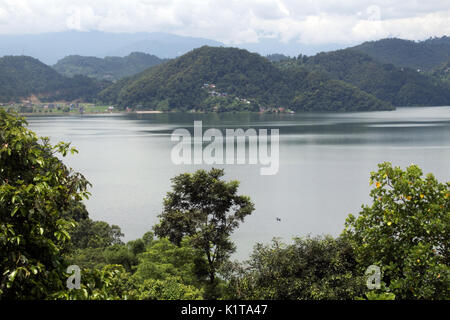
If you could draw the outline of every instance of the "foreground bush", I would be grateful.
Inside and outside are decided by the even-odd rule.
[[[0,110],[0,298],[5,299],[47,298],[50,294],[63,288],[66,277],[65,270],[67,266],[62,255],[70,239],[68,231],[74,226],[74,219],[64,217],[63,213],[70,211],[72,206],[88,196],[86,189],[89,184],[81,174],[74,172],[63,164],[57,156],[66,156],[69,151],[76,152],[63,142],[53,147],[46,138],[39,139],[32,131],[25,128],[26,122],[23,118]]]
[[[374,186],[370,193],[372,200],[372,206],[364,206],[358,217],[351,215],[347,220],[345,230],[343,234],[353,245],[360,271],[362,272],[371,265],[376,265],[381,268],[383,289],[395,295],[397,299],[450,299],[450,183],[441,183],[431,174],[424,176],[421,169],[415,165],[411,165],[403,171],[398,167],[394,167],[389,163],[379,164],[379,171],[371,173],[371,182]]]
[[[275,299],[279,300],[292,299],[310,300],[329,299],[337,300],[344,299],[353,299],[361,295],[365,291],[363,276],[358,272],[353,250],[349,243],[340,238],[336,239],[329,236],[314,238],[294,239],[294,243],[287,245],[274,240],[271,245],[257,244],[250,260],[244,264],[229,264],[222,269],[222,273],[229,282],[228,291],[229,298],[236,299]]]

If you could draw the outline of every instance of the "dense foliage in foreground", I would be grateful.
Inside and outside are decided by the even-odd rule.
[[[231,262],[229,256],[235,248],[229,236],[254,208],[248,197],[237,195],[238,181],[222,181],[223,171],[215,169],[180,175],[174,178],[171,192],[166,195],[159,225],[154,226],[155,233],[147,232],[142,238],[123,243],[120,227],[103,222],[91,220],[81,200],[89,195],[86,190],[89,184],[82,175],[66,167],[58,157],[76,151],[64,143],[51,146],[47,139],[40,139],[26,127],[23,119],[0,110],[0,299],[394,299],[450,299],[449,235],[450,229],[450,183],[439,183],[431,173],[424,177],[420,169],[414,164],[404,170],[387,163],[380,164],[378,171],[371,173],[372,205],[363,207],[358,216],[348,216],[345,229],[340,237],[297,238],[289,245],[275,240],[270,244],[257,244],[247,262]],[[65,285],[69,276],[66,272],[68,265],[78,265],[81,269],[81,288],[69,289]],[[368,290],[365,272],[373,264],[381,269],[380,286]]]
[[[69,213],[73,206],[88,196],[86,190],[88,183],[81,174],[72,172],[57,158],[57,154],[64,156],[69,152],[69,145],[62,143],[52,147],[46,138],[40,141],[34,133],[24,128],[25,120],[8,114],[1,109],[0,114],[0,255],[0,295],[5,298],[46,298],[49,294],[64,288],[64,271],[67,266],[64,256],[70,237],[68,232],[75,221]]]
[[[450,296],[450,183],[439,183],[433,175],[429,174],[424,177],[420,168],[415,165],[411,165],[404,171],[387,163],[379,165],[379,171],[371,173],[371,183],[376,185],[370,194],[372,198],[372,206],[363,206],[362,211],[358,217],[350,215],[346,223],[346,228],[343,233],[344,237],[349,239],[355,249],[355,256],[361,268],[366,268],[370,265],[383,266],[383,277],[384,285],[399,298],[406,299],[437,299]]]

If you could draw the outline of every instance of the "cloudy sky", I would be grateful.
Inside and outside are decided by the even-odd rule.
[[[53,32],[69,30],[117,32],[166,32],[181,35],[208,38],[228,44],[255,42],[262,37],[278,37],[285,41],[298,41],[305,44],[354,43],[394,36],[406,39],[420,40],[433,36],[450,35],[450,0],[444,0],[312,0],[0,0],[0,34],[15,34]]]

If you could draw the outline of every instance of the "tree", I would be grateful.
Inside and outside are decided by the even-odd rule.
[[[235,246],[230,239],[231,234],[246,217],[252,213],[254,206],[248,196],[237,196],[239,181],[226,182],[221,180],[224,174],[224,170],[212,168],[209,172],[203,170],[199,170],[192,174],[184,173],[172,179],[172,191],[168,193],[165,199],[163,212],[159,215],[160,223],[154,227],[155,234],[161,237],[168,237],[170,241],[179,246],[184,237],[188,236],[192,245],[203,252],[207,261],[210,287],[213,291],[216,286],[216,271],[220,266],[235,250]]]
[[[170,277],[163,280],[148,279],[135,287],[133,299],[144,300],[202,300],[202,291],[191,285],[185,285],[180,277]]]
[[[116,225],[110,225],[106,222],[102,221],[94,221],[86,217],[86,218],[79,221],[77,225],[70,233],[73,246],[77,249],[92,248],[104,248],[116,244],[122,244],[121,238],[123,235],[120,228]],[[73,210],[76,214],[79,211]]]
[[[206,275],[198,272],[198,266],[206,263],[199,254],[198,249],[194,249],[185,239],[179,247],[165,238],[153,241],[145,253],[139,255],[139,263],[133,276],[142,283],[147,279],[164,280],[174,277],[178,277],[183,279],[182,283],[188,285],[200,287]]]
[[[66,289],[56,292],[50,296],[51,299],[66,300],[121,300],[134,299],[138,296],[139,292],[134,284],[129,281],[130,274],[126,272],[122,265],[107,265],[102,268],[86,269],[81,269],[82,280],[80,283],[80,289],[76,289],[70,290]]]
[[[448,299],[450,284],[450,253],[449,249],[450,229],[450,183],[439,183],[433,175],[429,174],[424,177],[421,169],[416,165],[408,166],[405,171],[387,162],[379,165],[379,171],[371,173],[371,184],[376,184],[370,193],[373,202],[371,206],[363,206],[358,218],[350,214],[346,222],[346,228],[342,235],[351,241],[362,272],[371,265],[376,265],[382,269],[382,280],[387,291],[395,294],[397,299]]]
[[[293,244],[283,244],[275,238],[271,244],[266,245],[260,244],[256,245],[249,261],[242,264],[229,262],[221,268],[221,273],[228,282],[226,297],[230,299],[247,299],[306,300],[328,300],[353,299],[361,295],[365,290],[363,278],[363,274],[358,274],[357,266],[352,248],[348,242],[341,238],[334,239],[330,236],[311,238],[295,238]]]
[[[44,298],[52,293],[61,289],[67,276],[65,272],[66,263],[62,255],[70,238],[68,231],[74,226],[74,220],[63,216],[70,210],[72,205],[88,197],[87,187],[90,183],[80,174],[74,172],[63,164],[57,155],[66,156],[69,151],[75,153],[76,149],[70,149],[70,144],[62,143],[52,146],[47,138],[40,139],[31,131],[25,128],[26,122],[24,118],[0,110],[0,297],[6,299],[21,299]]]

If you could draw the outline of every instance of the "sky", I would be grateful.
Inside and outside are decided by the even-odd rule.
[[[316,45],[331,43],[349,44],[389,37],[395,37],[412,40],[421,40],[434,36],[450,35],[450,0],[367,0],[167,0],[0,0],[0,34],[21,34],[55,32],[71,30],[129,33],[138,32],[162,32],[180,35],[213,39],[229,45],[237,45],[243,43],[256,43],[262,38],[277,38],[284,42],[295,41],[305,44]]]

